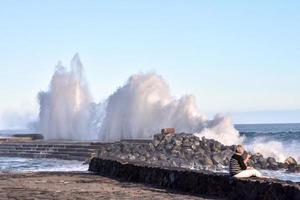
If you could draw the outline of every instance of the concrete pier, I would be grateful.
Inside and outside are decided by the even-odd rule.
[[[263,199],[270,200],[300,200],[300,184],[288,181],[284,181],[269,179],[250,178],[240,179],[231,179],[228,174],[222,173],[217,173],[205,171],[196,171],[178,168],[167,168],[145,165],[128,163],[124,164],[117,161],[98,158],[93,158],[90,163],[89,170],[97,174],[104,176],[113,177],[125,181],[153,184],[163,188],[167,188],[196,195],[207,195],[221,198],[237,200],[259,200]]]
[[[97,142],[89,142],[67,141],[52,141],[36,140],[34,141],[8,141],[0,143],[0,156],[5,157],[13,157],[36,158],[53,158],[58,159],[73,160],[84,161],[91,157],[92,153],[94,153],[99,147],[105,145]]]

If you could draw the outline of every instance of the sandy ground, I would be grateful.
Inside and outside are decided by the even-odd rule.
[[[142,184],[123,182],[117,180],[91,174],[87,173],[71,172],[41,172],[37,173],[0,173],[0,199],[3,200],[7,199],[22,200],[41,200],[46,199],[77,200],[112,199],[144,199],[142,200],[151,199],[151,200],[158,199],[179,199],[189,200],[212,199],[206,197],[206,198],[188,195],[188,194],[177,193],[174,191],[169,191],[151,186]]]

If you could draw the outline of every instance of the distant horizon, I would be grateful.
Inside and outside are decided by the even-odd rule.
[[[280,122],[266,122],[264,123],[233,123],[234,126],[239,125],[278,125],[293,124],[300,124],[300,122],[284,122],[286,123]],[[35,130],[31,128],[0,128],[0,135],[1,133],[1,132],[6,131],[13,131],[15,130],[20,131]]]
[[[297,125],[295,124],[299,125],[298,124],[300,125],[300,122],[296,123],[254,123],[246,124],[248,123],[238,124],[233,124],[234,126],[239,125],[289,125],[287,124],[294,125],[292,124]],[[26,131],[24,132],[29,131],[34,131],[34,129],[24,128],[23,129],[21,128],[19,129],[0,129],[0,134],[2,134],[6,131]],[[17,132],[16,134],[18,134]]]

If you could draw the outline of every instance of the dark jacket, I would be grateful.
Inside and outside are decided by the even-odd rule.
[[[246,170],[247,168],[247,167],[244,162],[244,160],[242,156],[237,154],[235,154],[231,157],[229,165],[229,172],[231,176],[233,176],[239,173],[243,170]]]

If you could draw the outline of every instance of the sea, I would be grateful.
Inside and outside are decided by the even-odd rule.
[[[244,144],[247,150],[256,152],[261,152],[265,155],[274,157],[278,160],[282,161],[289,156],[294,157],[300,164],[300,123],[293,123],[289,124],[238,124],[234,126],[244,138]],[[52,171],[78,171],[87,172],[88,166],[78,161],[71,161],[52,159],[39,159],[17,158],[0,157],[0,173],[4,173],[9,171],[14,172]],[[262,173],[267,176],[283,180],[287,180],[295,182],[300,182],[300,173],[288,173],[284,171],[280,171],[262,170]],[[11,134],[31,133],[27,130],[20,130],[16,132],[16,130],[4,130],[0,132],[0,136],[8,136]]]
[[[297,160],[300,164],[300,123],[287,123],[283,124],[239,124],[235,125],[235,127],[245,139],[244,143],[247,150],[264,153],[265,156],[270,156],[274,157],[278,160],[283,162],[287,157],[291,156]],[[267,176],[284,180],[289,180],[295,182],[300,182],[300,173],[288,173],[284,171],[280,171],[262,170],[262,173]]]

